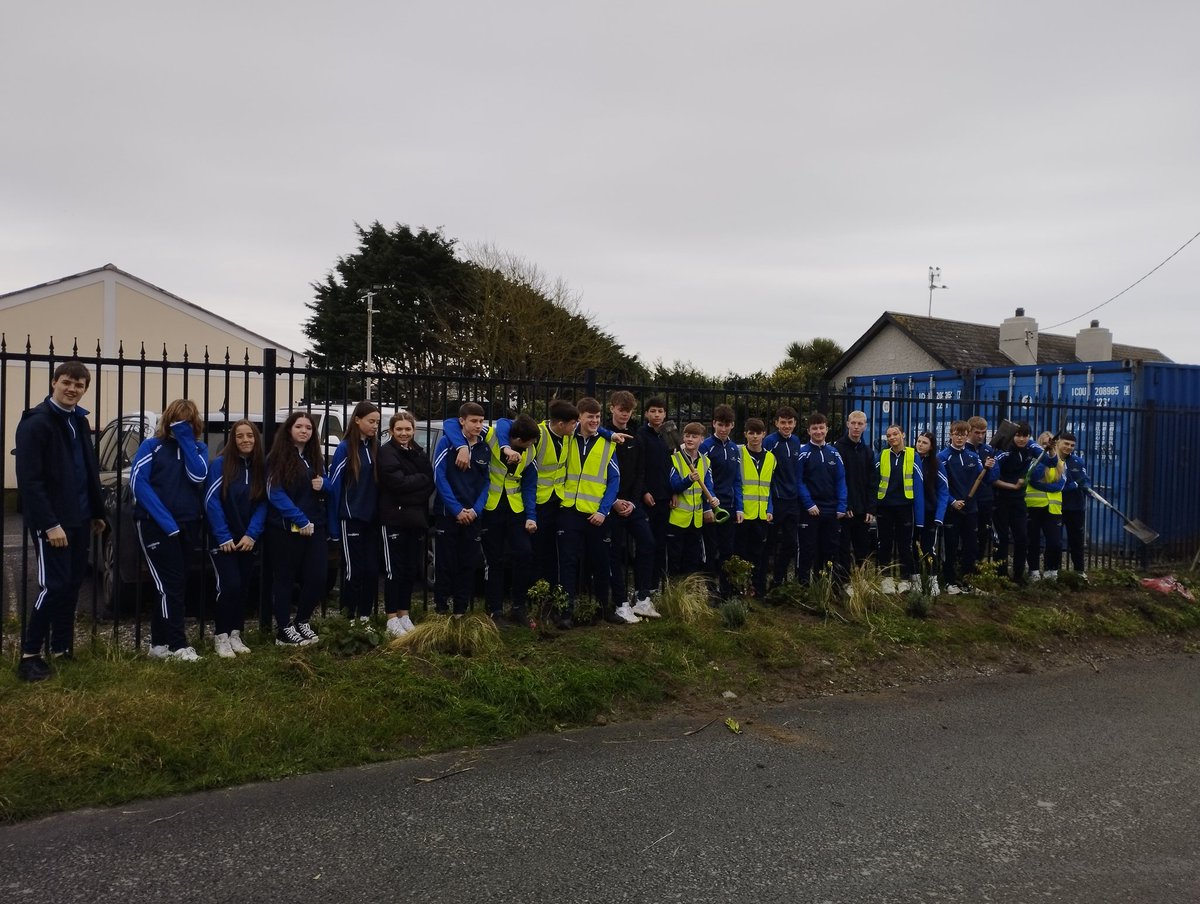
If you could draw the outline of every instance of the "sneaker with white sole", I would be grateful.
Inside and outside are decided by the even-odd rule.
[[[172,651],[168,654],[171,660],[189,662],[199,661],[201,657],[194,648],[189,646]]]
[[[309,623],[297,623],[294,628],[297,633],[301,636],[304,645],[308,645],[318,643],[321,638]]]
[[[908,581],[900,580],[896,585],[896,592],[900,594],[908,593],[912,586]]]
[[[1043,573],[1042,579],[1048,581],[1057,581],[1058,575],[1057,570],[1048,570]]]
[[[1037,582],[1042,580],[1042,572],[1035,570],[1031,570],[1028,575],[1028,580],[1030,583]]]
[[[232,630],[229,635],[229,640],[230,646],[235,654],[249,654],[251,650],[243,641],[239,630]]]
[[[232,647],[229,634],[223,633],[214,635],[214,648],[216,653],[219,658],[236,658],[236,654]]]
[[[405,633],[414,630],[415,626],[409,615],[400,616],[401,627],[404,629]]]
[[[625,602],[615,610],[615,615],[628,624],[639,623],[642,619],[636,614],[628,602]]]
[[[951,584],[947,586],[947,587],[945,592],[949,595],[958,595],[963,593],[962,588],[955,584]]]
[[[153,659],[167,659],[170,655],[170,648],[165,644],[161,645],[150,645],[147,652],[149,657]]]
[[[884,577],[881,582],[881,592],[887,595],[890,595],[896,593],[896,581],[891,577]]]
[[[661,613],[658,612],[649,596],[636,600],[631,610],[634,615],[647,618],[662,618]]]
[[[277,631],[276,640],[276,645],[281,646],[289,646],[298,647],[306,644],[304,638],[298,633],[294,627],[288,626]]]
[[[403,625],[403,619],[397,615],[389,618],[386,625],[386,630],[389,637],[400,637],[407,633],[407,629]]]

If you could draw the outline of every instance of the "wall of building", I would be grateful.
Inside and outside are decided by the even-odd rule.
[[[849,377],[899,373],[914,373],[941,369],[942,365],[895,326],[888,324],[860,350],[845,368],[835,373],[832,383],[835,388],[841,388]]]

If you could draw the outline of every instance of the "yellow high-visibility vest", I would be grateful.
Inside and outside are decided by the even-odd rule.
[[[1027,508],[1043,508],[1048,507],[1051,514],[1060,515],[1062,511],[1062,490],[1049,492],[1035,488],[1030,481],[1026,481],[1025,501]],[[1059,468],[1048,467],[1045,472],[1043,482],[1048,484],[1058,481]]]
[[[909,500],[914,499],[914,473],[915,451],[914,447],[906,447],[903,452],[902,470],[904,495]],[[889,446],[880,456],[880,480],[877,491],[877,500],[884,500],[890,481],[892,452]]]
[[[484,510],[491,511],[496,509],[502,494],[507,495],[510,509],[516,513],[524,512],[524,502],[521,490],[522,476],[536,453],[537,446],[532,444],[521,452],[521,457],[514,469],[510,472],[502,454],[494,425],[488,429],[484,437],[490,450],[489,471],[489,490]]]
[[[707,454],[700,453],[694,467],[700,478],[699,483],[693,482],[683,491],[675,495],[675,504],[669,515],[669,523],[678,527],[701,526],[703,522],[703,509],[704,497],[701,490],[709,465]],[[672,456],[672,464],[681,476],[689,474],[693,468],[682,451],[675,451]]]
[[[765,520],[767,514],[771,483],[776,464],[774,453],[768,450],[764,453],[761,471],[748,450],[744,448],[742,452],[743,514],[745,520]]]
[[[547,502],[555,495],[561,500],[563,496],[567,472],[567,459],[570,451],[569,446],[572,441],[572,436],[562,437],[561,448],[557,450],[549,428],[548,420],[540,423],[540,437],[537,445],[536,460],[538,471],[536,500],[539,505]]]
[[[569,445],[562,497],[564,507],[574,506],[577,511],[588,514],[598,512],[607,487],[607,475],[609,463],[615,451],[615,442],[597,435],[585,459],[581,460],[578,440],[573,436],[564,440],[564,446]]]

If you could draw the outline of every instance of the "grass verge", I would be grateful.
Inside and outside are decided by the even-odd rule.
[[[231,661],[207,655],[198,663],[154,662],[98,643],[57,668],[53,679],[33,686],[16,681],[12,656],[0,664],[0,822],[11,822],[63,810],[263,780],[480,744],[596,721],[601,716],[643,714],[670,702],[715,701],[725,689],[741,695],[839,685],[838,679],[893,660],[940,662],[995,659],[999,650],[1200,632],[1200,605],[1124,585],[1069,591],[1039,585],[1035,590],[936,599],[928,618],[913,618],[899,604],[874,607],[868,618],[853,610],[834,618],[792,605],[753,608],[736,616],[709,608],[693,621],[666,618],[630,627],[600,627],[548,635],[508,628],[471,645],[472,655],[447,655],[435,644],[352,644],[334,630],[328,648],[278,649],[265,637],[251,637],[254,654]]]

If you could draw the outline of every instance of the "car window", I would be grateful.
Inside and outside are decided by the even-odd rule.
[[[117,458],[118,450],[119,428],[118,424],[110,424],[103,432],[100,438],[98,448],[98,459],[100,471],[113,471],[117,469]]]

